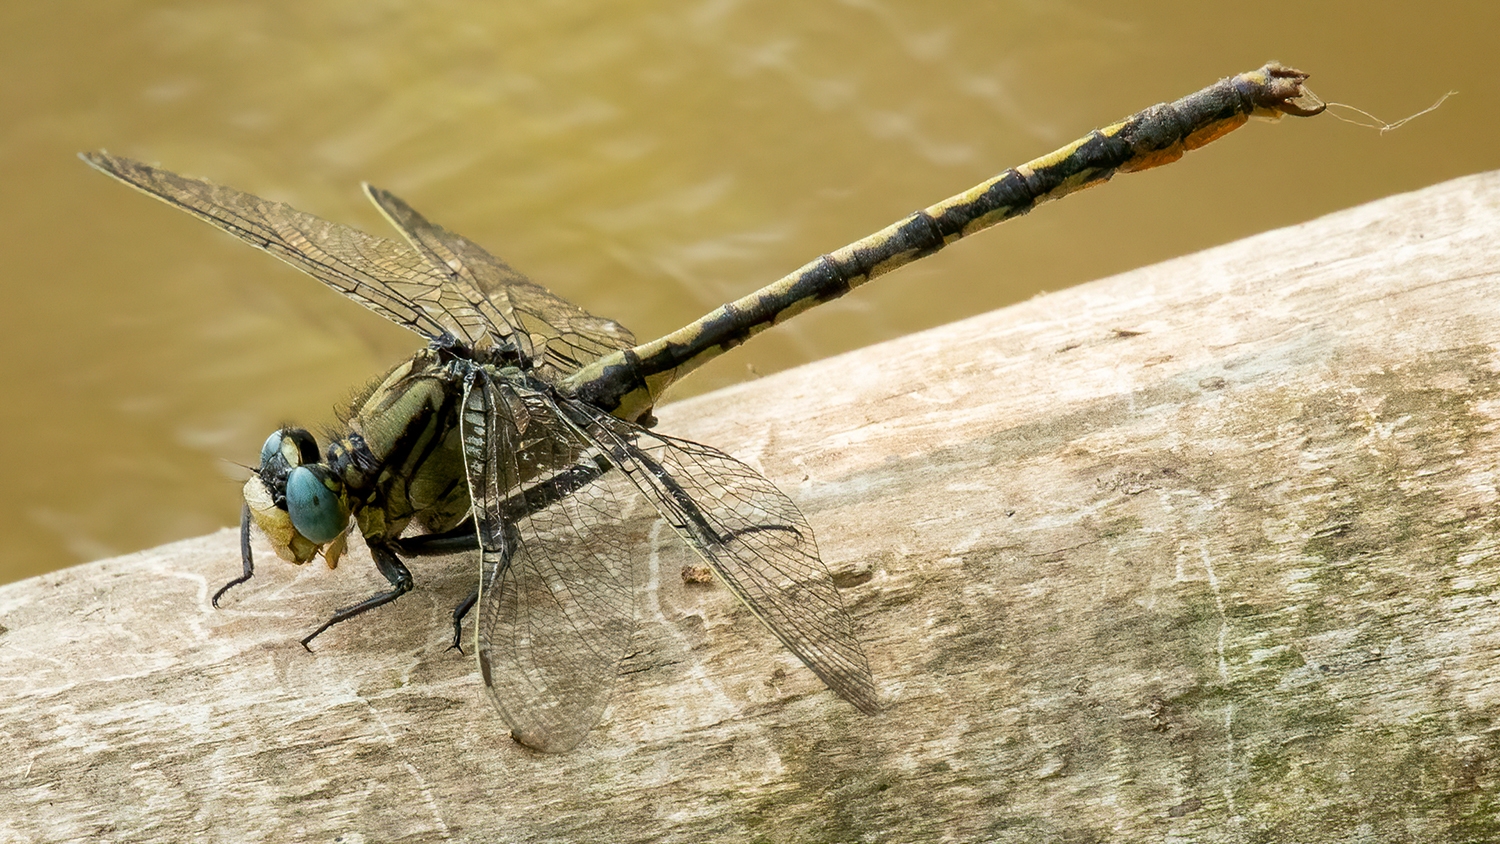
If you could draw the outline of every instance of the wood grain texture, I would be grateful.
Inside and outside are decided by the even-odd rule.
[[[1470,841],[1500,838],[1500,541],[1496,537],[1500,453],[1500,172],[1402,195],[663,408],[661,430],[716,445],[758,466],[804,508],[861,628],[888,710],[866,718],[833,696],[717,587],[682,583],[672,552],[651,561],[667,589],[641,595],[642,634],[604,721],[573,754],[541,757],[514,744],[484,698],[471,660],[446,651],[449,609],[472,588],[472,563],[415,561],[418,589],[392,606],[328,632],[310,655],[296,641],[336,607],[376,589],[379,577],[360,552],[334,572],[266,562],[217,612],[207,596],[240,568],[231,531],[0,587],[0,841],[1104,841]]]

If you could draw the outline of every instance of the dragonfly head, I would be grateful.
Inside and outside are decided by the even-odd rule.
[[[320,458],[314,437],[304,429],[285,427],[270,435],[261,449],[260,466],[244,487],[244,497],[253,519],[268,538],[279,557],[298,564],[306,563],[322,550],[330,566],[335,565],[351,515],[347,495],[341,480]]]

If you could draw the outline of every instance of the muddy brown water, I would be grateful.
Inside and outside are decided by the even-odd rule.
[[[1115,182],[978,237],[768,333],[689,380],[678,397],[893,338],[1035,295],[1499,164],[1500,67],[1492,43],[1500,7],[1475,3],[1374,3],[1302,5],[1283,14],[1164,2],[1138,13],[1104,2],[943,4],[903,0],[847,2],[449,3],[437,7],[363,2],[8,4],[0,8],[1,253],[5,258],[0,483],[0,582],[216,529],[237,521],[239,482],[266,434],[280,422],[326,423],[342,397],[413,349],[418,341],[263,254],[90,171],[73,154],[100,147],[293,203],[304,210],[385,234],[357,188],[362,179],[381,185],[568,297],[651,338],[901,216],[1133,111],[1275,58],[1311,72],[1314,91],[1392,119],[1424,107],[1450,88],[1461,93],[1437,112],[1384,137],[1325,118],[1253,126],[1169,168]]]

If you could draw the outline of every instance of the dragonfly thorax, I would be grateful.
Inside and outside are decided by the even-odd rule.
[[[254,523],[265,533],[279,557],[301,565],[321,552],[332,564],[342,552],[344,536],[352,516],[366,540],[397,539],[414,522],[426,533],[451,530],[470,514],[472,505],[464,470],[460,420],[465,386],[480,377],[495,385],[522,440],[516,443],[518,473],[531,477],[546,461],[529,458],[530,449],[554,456],[560,447],[544,434],[548,426],[531,417],[539,396],[550,395],[554,389],[521,366],[491,363],[461,344],[433,344],[399,365],[353,403],[346,415],[347,431],[330,442],[324,459],[313,436],[301,428],[286,427],[273,433],[261,450],[261,465],[245,486],[244,497]]]

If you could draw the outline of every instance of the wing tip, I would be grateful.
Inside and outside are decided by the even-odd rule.
[[[118,171],[120,162],[129,160],[112,155],[104,149],[77,152],[77,157],[91,167],[107,174],[114,175]]]
[[[517,727],[512,729],[510,735],[513,741],[534,752],[549,754],[559,754],[571,751],[582,743],[589,731],[576,734],[560,734],[536,727],[526,729]]]
[[[840,694],[861,713],[867,716],[874,716],[883,712],[887,708],[880,700],[878,694],[873,685],[873,678],[868,688],[861,688],[858,694]]]

